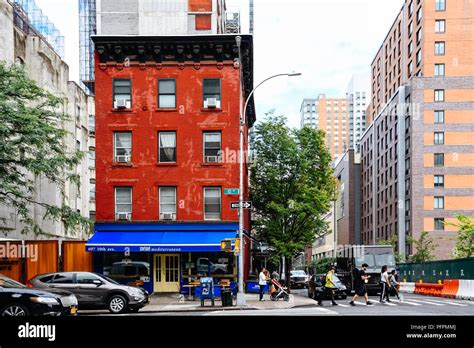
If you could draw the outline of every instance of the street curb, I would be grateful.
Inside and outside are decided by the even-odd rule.
[[[144,311],[140,311],[140,313],[179,313],[188,312],[186,313],[195,312],[203,312],[224,311],[229,311],[250,310],[259,310],[259,308],[253,307],[236,308],[220,307],[206,307],[202,308],[200,307],[196,307],[196,309],[171,310],[165,309],[167,310],[160,310]]]

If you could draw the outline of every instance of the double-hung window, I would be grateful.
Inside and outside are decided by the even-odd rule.
[[[176,79],[158,79],[158,108],[176,108]]]
[[[444,153],[435,153],[434,156],[434,166],[439,167],[443,167],[444,165]]]
[[[218,79],[203,79],[203,108],[221,108],[221,80],[217,78]]]
[[[217,162],[222,162],[221,138],[221,132],[204,132],[203,135],[203,145],[204,143],[203,150],[204,162],[208,163]]]
[[[115,212],[116,220],[131,220],[132,210],[132,187],[115,187]]]
[[[132,95],[131,91],[132,91],[131,79],[113,79],[113,108],[125,108],[130,109],[132,105]]]
[[[172,131],[168,131],[164,132],[159,132],[159,162],[161,163],[172,162],[176,162],[176,132]]]
[[[132,132],[114,132],[114,162],[124,163],[131,162],[132,150]]]
[[[160,220],[176,220],[176,187],[159,187],[159,210]]]
[[[221,220],[221,187],[204,187],[204,220]]]

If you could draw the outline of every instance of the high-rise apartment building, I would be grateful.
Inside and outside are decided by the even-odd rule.
[[[349,101],[349,148],[354,149],[358,152],[360,152],[360,139],[366,128],[366,113],[367,107],[370,102],[370,74],[354,74],[352,77],[347,90],[347,97]]]
[[[435,251],[436,258],[449,258],[454,242],[455,228],[444,223],[454,221],[457,214],[474,216],[474,54],[474,1],[424,0],[407,0],[397,17],[372,64],[372,101],[368,111],[371,123],[361,139],[362,169],[362,240],[364,244],[373,244],[396,235],[398,240],[398,250],[409,255],[416,251],[408,236],[418,239],[422,231],[428,231],[438,245]]]
[[[226,16],[225,11],[225,0],[122,0],[79,0],[80,36],[80,70],[81,80],[88,88],[93,93],[94,62],[93,58],[94,46],[90,36],[95,35],[181,35],[208,34],[220,34],[225,33]],[[235,26],[237,18],[231,17],[231,21]]]
[[[303,127],[307,126],[320,129],[325,131],[325,135],[326,144],[333,158],[339,157],[346,152],[349,147],[349,100],[346,98],[327,98],[323,93],[316,99],[304,99],[300,108],[301,120],[300,125]]]

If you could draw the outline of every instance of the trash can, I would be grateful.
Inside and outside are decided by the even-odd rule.
[[[214,287],[213,278],[211,277],[203,277],[200,279],[201,291],[200,297],[201,301],[201,307],[205,306],[204,305],[204,301],[207,299],[211,300],[212,306],[214,306]]]
[[[220,291],[222,292],[221,293],[222,307],[229,307],[233,306],[232,291],[231,289],[224,289]]]

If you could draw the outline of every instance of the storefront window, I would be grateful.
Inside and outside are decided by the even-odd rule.
[[[122,253],[104,253],[103,274],[113,279],[122,284],[126,284],[137,280],[141,280],[148,283],[150,276],[150,255],[146,253],[131,253],[129,257]]]
[[[191,256],[187,253],[183,253],[181,257],[181,267],[184,280],[188,277],[195,278],[202,276],[211,276],[215,278],[234,278],[236,271],[234,268],[235,264],[235,256],[231,253],[191,253]]]

